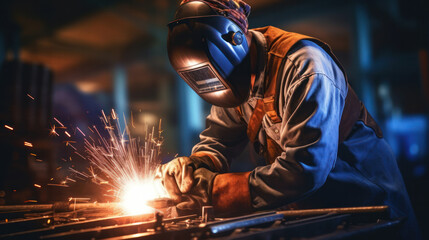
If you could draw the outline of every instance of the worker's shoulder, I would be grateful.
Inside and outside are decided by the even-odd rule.
[[[322,74],[326,76],[330,79],[334,81],[338,81],[339,80],[344,81],[344,74],[329,54],[320,46],[316,43],[310,40],[301,40],[293,46],[289,51],[286,56],[286,65],[290,65],[284,67],[293,67],[295,71],[295,78],[300,78],[312,75],[316,73]]]

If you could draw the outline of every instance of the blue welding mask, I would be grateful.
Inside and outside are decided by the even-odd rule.
[[[180,6],[177,11],[175,16],[175,20],[168,24],[169,29],[167,46],[170,63],[177,72],[198,95],[211,104],[222,107],[235,107],[246,101],[249,95],[251,78],[250,71],[250,60],[248,43],[242,29],[233,21],[222,15],[217,14],[210,6],[203,2],[197,1],[191,1]]]

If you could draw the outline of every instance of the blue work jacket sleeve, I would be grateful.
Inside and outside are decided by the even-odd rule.
[[[210,114],[206,117],[206,129],[200,133],[200,142],[193,147],[192,153],[201,152],[209,154],[214,157],[213,161],[215,161],[216,171],[223,173],[228,171],[232,159],[242,152],[248,141],[246,132],[247,126],[242,121],[237,113],[236,113],[234,108],[223,108],[215,106],[212,106]]]
[[[305,197],[320,188],[325,182],[329,173],[334,166],[337,156],[339,125],[344,104],[345,98],[344,90],[339,89],[335,81],[323,73],[316,72],[301,76],[287,87],[282,95],[284,99],[280,132],[280,144],[283,149],[282,153],[273,164],[257,168],[250,174],[249,185],[253,207],[257,210],[282,206]]]

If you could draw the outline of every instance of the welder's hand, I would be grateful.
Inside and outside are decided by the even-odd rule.
[[[195,167],[192,160],[188,157],[180,157],[176,158],[169,162],[160,166],[157,171],[157,175],[163,180],[163,184],[171,198],[176,202],[180,202],[182,193],[186,193],[189,192],[194,182],[193,172]]]
[[[177,212],[181,215],[185,215],[197,213],[201,210],[202,206],[211,205],[211,194],[213,183],[215,178],[218,173],[213,172],[205,168],[199,168],[194,171],[193,175],[194,179],[194,185],[188,193],[182,195],[182,202],[176,205]]]
[[[163,184],[170,196],[176,203],[181,201],[181,195],[189,192],[194,183],[194,176],[193,174],[195,169],[203,168],[212,169],[216,169],[213,163],[209,157],[199,156],[193,155],[189,157],[182,157],[176,158],[169,162],[160,166],[157,171],[156,176],[162,179]]]

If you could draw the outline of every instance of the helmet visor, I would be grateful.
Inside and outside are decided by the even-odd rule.
[[[199,94],[212,92],[226,89],[226,88],[219,78],[216,75],[209,65],[206,65],[198,68],[185,71],[178,71],[179,75],[189,83],[194,90]]]

